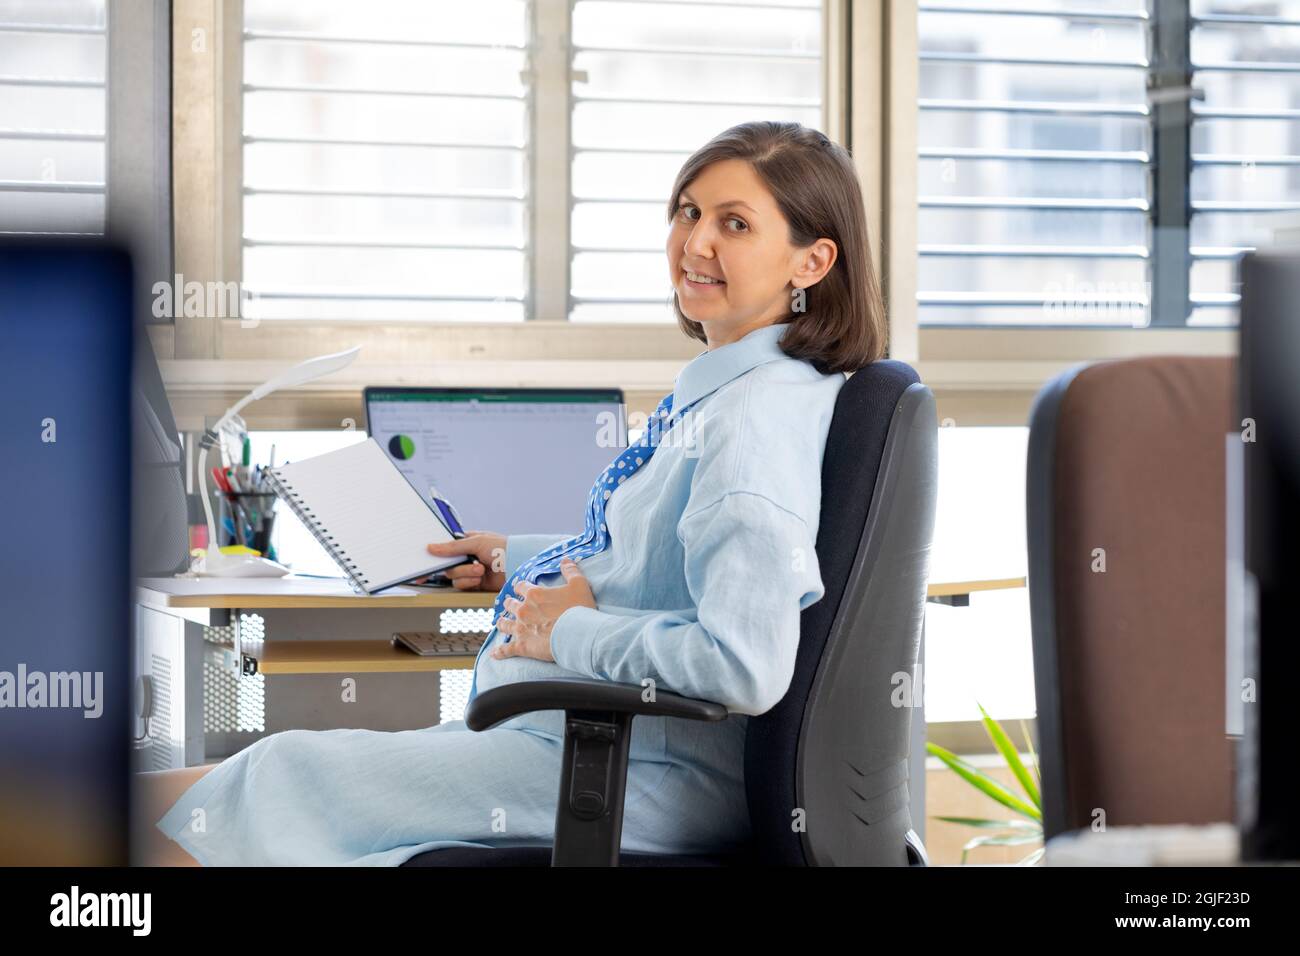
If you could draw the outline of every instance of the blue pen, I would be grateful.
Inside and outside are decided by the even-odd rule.
[[[441,496],[436,487],[431,485],[429,493],[432,500],[448,530],[457,538],[464,537],[465,532],[451,504]]]

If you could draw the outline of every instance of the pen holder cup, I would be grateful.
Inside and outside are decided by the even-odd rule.
[[[271,552],[271,538],[275,517],[275,507],[278,497],[275,493],[234,492],[222,494],[225,514],[231,521],[236,533],[231,543],[245,545],[274,560],[275,556]],[[222,537],[230,537],[223,520]]]

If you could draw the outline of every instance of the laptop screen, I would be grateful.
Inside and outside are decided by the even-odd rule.
[[[368,430],[417,489],[427,496],[432,485],[452,504],[466,530],[488,530],[508,534],[543,533],[572,534],[583,531],[587,496],[598,475],[627,445],[626,418],[621,389],[525,389],[389,388],[371,387],[365,393]]]

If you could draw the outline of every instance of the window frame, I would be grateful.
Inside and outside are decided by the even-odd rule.
[[[533,247],[530,315],[523,323],[383,323],[278,320],[247,328],[237,319],[185,319],[151,329],[169,383],[184,408],[218,415],[233,392],[259,383],[264,371],[308,356],[360,344],[364,355],[353,376],[264,405],[265,427],[325,426],[360,413],[359,386],[373,380],[410,381],[437,369],[481,383],[539,385],[563,381],[627,387],[631,408],[651,410],[681,364],[698,354],[698,343],[683,336],[673,323],[575,324],[568,321],[568,44],[569,0],[532,0],[530,26],[538,91],[529,123],[564,121],[563,162],[557,136],[540,138],[529,174],[535,197],[549,195],[534,184],[563,176],[565,215],[553,215],[546,245],[535,241],[545,217],[535,215],[528,225]],[[823,7],[823,110],[827,132],[851,149],[864,189],[873,256],[889,303],[891,356],[914,365],[938,397],[940,415],[963,425],[1023,424],[1038,388],[1076,363],[1172,352],[1228,356],[1236,351],[1236,328],[919,327],[916,304],[916,127],[918,0],[827,0]],[[177,270],[188,278],[226,280],[240,275],[242,0],[176,0],[174,19],[175,55],[188,54],[191,29],[210,30],[208,63],[178,63],[174,84]]]
[[[172,47],[171,10],[167,0],[148,0],[131,5],[110,5],[108,20],[106,160],[106,235],[130,248],[134,264],[137,314],[146,322],[157,322],[152,313],[153,284],[173,279],[173,247],[171,68]]]
[[[910,320],[918,340],[918,371],[936,392],[940,416],[959,425],[1025,424],[1035,395],[1049,379],[1081,363],[1172,353],[1219,356],[1236,355],[1237,327],[1190,327],[1185,322],[1192,309],[1190,293],[1190,169],[1191,89],[1190,34],[1195,21],[1183,0],[1149,0],[1151,17],[1149,82],[1168,93],[1153,105],[1150,118],[1155,134],[1152,147],[1151,267],[1152,298],[1151,325],[1139,329],[1077,325],[919,325],[912,296]],[[918,9],[921,0],[895,0]],[[904,200],[895,192],[890,201],[901,204]]]
[[[544,385],[582,380],[595,385],[616,384],[627,389],[631,409],[652,411],[681,364],[698,354],[700,343],[685,338],[673,323],[573,323],[568,320],[571,187],[569,134],[572,99],[570,31],[573,0],[531,0],[528,10],[531,82],[529,94],[529,287],[523,323],[422,321],[373,323],[344,320],[268,320],[254,324],[235,318],[184,318],[150,329],[169,387],[181,393],[182,417],[194,424],[193,413],[220,414],[222,396],[259,383],[276,364],[361,344],[364,361],[325,387],[280,400],[278,412],[265,400],[248,421],[266,416],[260,427],[321,427],[325,420],[315,408],[350,409],[353,419],[360,410],[359,386],[382,377],[397,383],[428,372],[432,362],[446,362],[447,374],[495,384]],[[177,209],[211,210],[211,216],[177,216],[176,268],[187,280],[237,282],[242,276],[242,61],[243,0],[175,0],[174,52],[178,60],[174,90]],[[823,77],[847,77],[849,3],[829,0],[822,5]],[[193,30],[207,30],[211,62],[196,63],[187,55]],[[832,129],[845,130],[850,96],[841,88]],[[824,89],[823,116],[829,116],[830,94]]]
[[[12,235],[32,238],[57,236],[102,237],[109,232],[109,186],[113,163],[111,152],[115,144],[111,125],[114,63],[113,38],[115,16],[109,3],[104,1],[105,26],[83,24],[67,25],[42,21],[0,22],[0,34],[23,36],[70,36],[101,37],[104,44],[104,74],[102,80],[74,77],[53,76],[45,77],[27,76],[0,69],[0,88],[19,90],[23,88],[56,89],[94,89],[103,91],[102,133],[54,129],[26,129],[0,130],[0,142],[84,142],[101,143],[104,151],[102,181],[95,182],[56,180],[49,182],[32,179],[0,181],[0,192],[31,196],[86,195],[102,197],[103,211],[96,228],[90,231],[75,231],[36,229],[13,230]]]

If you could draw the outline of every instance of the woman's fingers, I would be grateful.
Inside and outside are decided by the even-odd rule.
[[[446,568],[443,572],[455,588],[462,590],[471,590],[479,587],[483,583],[485,570],[481,563],[475,561],[471,563]]]
[[[482,540],[476,534],[468,534],[464,537],[441,542],[435,542],[427,545],[427,550],[432,554],[440,556],[469,555],[477,557],[483,544]]]
[[[476,560],[469,563],[457,565],[444,569],[442,573],[452,580],[465,577],[481,577],[484,573],[484,566]]]

